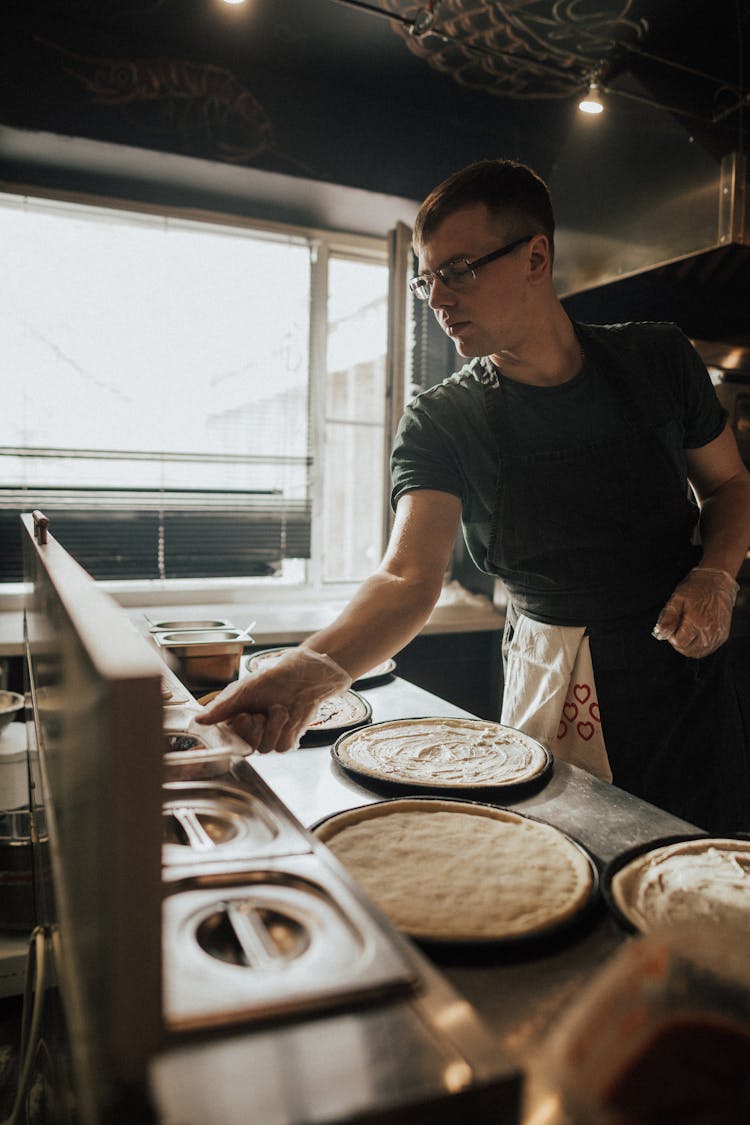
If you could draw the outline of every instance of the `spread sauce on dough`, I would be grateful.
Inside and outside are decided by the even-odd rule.
[[[611,890],[614,901],[623,914],[641,931],[648,932],[659,926],[701,921],[713,925],[735,925],[750,931],[750,842],[727,839],[705,839],[686,841],[660,847],[637,858],[617,872],[612,880]]]
[[[426,718],[383,723],[355,732],[340,741],[337,748],[338,760],[345,766],[374,777],[397,782],[448,787],[462,786],[469,787],[503,785],[532,779],[546,768],[549,758],[541,745],[521,732],[498,724],[476,720]]]

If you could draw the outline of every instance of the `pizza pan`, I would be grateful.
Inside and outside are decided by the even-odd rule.
[[[328,741],[332,735],[368,724],[371,720],[372,708],[368,700],[352,689],[348,689],[344,692],[330,697],[321,704],[315,718],[301,739],[301,745],[308,745],[316,741]],[[207,705],[222,692],[215,691],[200,698],[197,702],[202,705]]]
[[[483,719],[424,716],[369,724],[366,739],[357,741],[351,731],[340,735],[331,749],[333,761],[347,774],[366,787],[385,794],[399,792],[404,795],[415,791],[442,794],[465,792],[519,795],[546,784],[553,770],[553,756],[547,748],[521,731]],[[487,735],[497,743],[488,747],[485,762],[482,753],[482,741]],[[420,730],[430,734],[433,729],[439,737],[420,744]],[[520,754],[520,762],[514,763],[512,754],[504,760],[505,750]],[[387,740],[397,735],[396,748],[388,750]],[[449,776],[439,778],[438,769],[441,765]],[[462,770],[466,773],[464,780],[454,775]],[[433,759],[436,763],[434,773],[430,776]]]
[[[743,844],[746,848],[750,848],[750,840],[747,834],[742,833],[721,835],[712,835],[706,832],[697,831],[692,833],[677,834],[656,838],[621,852],[605,866],[601,882],[602,898],[608,909],[621,925],[630,933],[646,933],[647,929],[636,921],[634,916],[619,904],[618,897],[613,891],[613,880],[631,864],[647,856],[671,845],[688,844],[694,841],[718,845],[722,843]]]
[[[390,676],[395,672],[397,666],[396,661],[392,658],[382,661],[357,678],[354,684],[363,686],[377,682]]]
[[[302,746],[320,740],[327,741],[334,734],[351,730],[369,724],[372,716],[372,707],[368,700],[351,688],[330,697],[319,706],[316,716],[301,739]]]
[[[284,646],[262,650],[247,657],[244,663],[245,669],[249,672],[254,673],[263,669],[277,660],[287,652],[291,651],[294,646]],[[355,682],[357,686],[374,683],[392,674],[396,668],[396,662],[391,658],[381,662],[359,677]]]
[[[544,951],[568,937],[578,936],[594,915],[598,904],[599,875],[596,860],[578,840],[540,818],[508,808],[465,799],[430,797],[394,798],[335,813],[316,822],[310,829],[329,848],[373,901],[405,935],[441,956],[465,958],[469,950],[474,955],[518,952],[523,956]],[[570,870],[582,884],[571,892],[568,903],[556,904],[546,920],[541,910],[525,929],[504,933],[484,933],[467,920],[465,930],[433,919],[424,923],[402,923],[389,909],[388,902],[378,900],[378,892],[369,885],[367,873],[349,866],[330,844],[342,830],[354,824],[369,823],[398,811],[425,815],[445,812],[466,814],[519,827],[539,825],[539,840],[514,840],[512,854],[509,847],[506,862],[515,866],[520,846],[528,851],[547,846],[550,855],[531,876],[525,902],[539,904],[539,888],[548,885],[550,863],[559,862],[562,846],[569,848]],[[410,846],[406,835],[395,844],[392,857],[393,877],[387,872],[385,851],[377,848],[377,834],[373,836],[377,860],[370,869],[385,877],[386,896],[399,880],[410,912],[423,906],[427,914],[434,911],[436,902],[445,904],[452,887],[444,879],[454,877],[453,895],[457,910],[477,909],[477,917],[486,918],[484,902],[492,909],[496,898],[508,893],[501,863],[497,870],[496,892],[487,894],[481,892],[481,880],[488,873],[479,868],[475,850],[461,855],[461,862],[451,868],[451,859],[457,854],[445,840],[445,818],[417,846],[419,853],[412,882],[403,882],[405,869],[404,849]],[[445,852],[445,862],[430,881],[421,857],[440,863],[440,849]],[[496,854],[491,847],[484,855],[491,866]]]

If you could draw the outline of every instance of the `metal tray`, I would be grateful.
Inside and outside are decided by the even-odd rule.
[[[305,834],[287,821],[280,821],[261,799],[247,790],[229,782],[183,782],[167,782],[162,789],[163,861],[167,866],[216,861],[220,859],[252,859],[271,855],[304,854],[311,851],[310,843]]]
[[[171,632],[188,630],[193,631],[198,630],[217,629],[224,630],[228,629],[232,630],[236,627],[228,620],[222,618],[200,617],[187,618],[183,619],[162,616],[150,618],[147,614],[146,618],[151,632]]]
[[[628,849],[620,853],[605,866],[602,876],[602,896],[604,903],[623,928],[632,933],[645,932],[619,906],[612,892],[612,883],[615,876],[633,861],[670,845],[696,841],[734,841],[750,847],[750,837],[746,834],[740,833],[717,836],[706,832],[696,831],[694,832],[658,837]]]
[[[245,657],[244,666],[247,672],[255,673],[274,663],[295,646],[283,646],[269,649],[264,649]],[[386,678],[395,672],[397,665],[394,659],[390,658],[379,663],[354,681],[354,686],[362,686],[376,682]]]
[[[333,732],[344,732],[367,725],[371,722],[372,708],[370,702],[356,691],[349,689],[344,692],[332,696],[321,704],[314,719],[301,739],[301,745],[320,740],[327,740]]]

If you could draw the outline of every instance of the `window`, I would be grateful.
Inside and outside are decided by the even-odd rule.
[[[385,410],[388,272],[386,241],[231,222],[224,217],[193,219],[79,203],[0,194],[0,237],[6,265],[0,283],[0,331],[3,341],[3,405],[0,424],[0,583],[21,579],[19,512],[41,507],[50,518],[50,530],[96,578],[121,582],[252,579],[276,585],[358,580],[376,565],[382,551],[383,506],[387,501]]]
[[[332,257],[329,262],[328,317],[325,410],[325,451],[324,470],[325,490],[323,504],[324,578],[329,581],[364,578],[376,567],[382,552],[382,504],[378,503],[386,491],[385,434],[386,359],[384,344],[387,334],[387,282],[384,266]]]

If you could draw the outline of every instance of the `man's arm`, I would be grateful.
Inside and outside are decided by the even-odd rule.
[[[355,679],[405,646],[422,628],[438,599],[458,528],[461,508],[460,499],[450,494],[428,490],[408,492],[399,500],[394,527],[386,553],[377,571],[365,581],[336,621],[307,640],[305,646],[328,654]]]
[[[731,429],[727,424],[719,436],[703,448],[686,451],[689,479],[701,508],[700,525],[703,548],[701,567],[711,567],[724,570],[736,576],[750,546],[750,476],[741,458]]]
[[[406,492],[400,499],[387,551],[377,571],[364,582],[338,618],[268,669],[231,684],[204,712],[199,721],[209,723],[227,721],[252,747],[262,751],[287,749],[295,745],[323,700],[405,646],[420,631],[438,599],[460,521],[461,501],[451,494],[429,490]],[[330,662],[321,661],[318,654],[326,654]]]
[[[700,526],[703,549],[701,561],[680,584],[660,614],[654,633],[657,639],[669,641],[681,654],[694,658],[707,656],[727,640],[737,588],[735,578],[750,546],[750,477],[739,454],[734,436],[727,424],[719,436],[704,447],[686,451],[689,479],[701,509]]]

